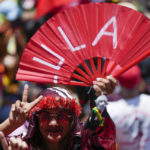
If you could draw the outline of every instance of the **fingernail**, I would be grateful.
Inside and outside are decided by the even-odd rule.
[[[101,78],[96,78],[97,81],[101,81]]]
[[[112,75],[106,76],[107,79],[111,79],[109,78],[112,77]]]
[[[106,76],[106,79],[110,79],[110,76]]]
[[[42,94],[39,98],[41,98],[39,99],[43,98]]]
[[[26,103],[22,102],[21,101],[21,105],[24,105]]]
[[[93,84],[96,84],[96,81],[93,81]]]
[[[15,108],[12,108],[12,111],[15,111]]]
[[[27,84],[25,84],[25,87],[28,88],[30,86]]]

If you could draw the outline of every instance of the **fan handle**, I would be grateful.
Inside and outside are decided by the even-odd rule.
[[[150,55],[150,49],[148,50],[136,59],[127,65],[125,66],[119,71],[115,74],[114,73],[113,77],[116,78],[130,68],[135,65],[139,62],[143,60],[145,58]]]

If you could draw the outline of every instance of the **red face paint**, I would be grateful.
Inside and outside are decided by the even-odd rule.
[[[46,110],[40,113],[39,116],[39,121],[41,134],[48,140],[50,141],[48,142],[57,142],[61,140],[68,132],[70,127],[69,125],[71,124],[69,124],[71,117],[72,119],[72,115],[67,112],[66,111],[59,108],[55,108],[57,109],[52,109]]]
[[[53,118],[57,119],[57,121],[62,122],[66,122],[67,120],[67,123],[70,119],[71,118],[72,118],[71,114],[70,114],[65,111],[61,111],[58,113],[51,113],[47,111],[45,111],[41,113],[39,117],[40,118],[40,122],[47,123]]]

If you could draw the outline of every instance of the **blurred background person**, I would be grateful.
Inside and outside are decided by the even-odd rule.
[[[150,94],[150,57],[147,57],[147,58],[140,62],[139,64],[140,70],[141,68],[142,78],[142,82],[140,86],[140,89],[139,89],[141,93]]]
[[[150,148],[150,96],[145,94],[140,94],[139,91],[139,87],[141,83],[142,79],[141,71],[139,67],[139,66],[136,65],[124,73],[118,78],[121,87],[120,96],[121,94],[121,99],[117,101],[108,103],[107,109],[110,115],[116,126],[117,141],[119,148],[119,150],[149,150]]]

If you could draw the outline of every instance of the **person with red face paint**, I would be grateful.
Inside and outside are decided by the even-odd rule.
[[[105,108],[102,110],[99,106],[101,114],[100,117],[102,117],[101,123],[98,116],[93,119],[90,115],[89,119],[90,118],[86,124],[80,123],[79,116],[81,112],[81,108],[77,100],[72,96],[74,92],[73,90],[71,95],[65,88],[59,87],[52,87],[42,91],[39,95],[43,96],[42,100],[30,111],[29,118],[29,124],[27,133],[24,137],[10,138],[9,143],[11,144],[7,144],[3,134],[4,133],[0,133],[0,137],[2,145],[5,150],[27,149],[32,150],[63,150],[99,150],[116,150],[115,133],[115,128],[114,124],[110,118]],[[98,79],[98,81],[95,80],[93,88],[97,96],[101,95],[101,93],[109,94],[114,88],[116,84],[116,80],[110,76],[109,79]]]
[[[116,139],[118,144],[119,150],[150,150],[150,100],[150,96],[146,94],[140,93],[139,92],[139,87],[141,86],[142,78],[141,70],[138,65],[135,65],[127,71],[117,78],[120,84],[121,89],[120,94],[121,98],[117,101],[110,102],[108,106],[107,107],[108,112],[113,120],[116,126]]]

